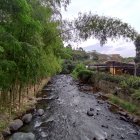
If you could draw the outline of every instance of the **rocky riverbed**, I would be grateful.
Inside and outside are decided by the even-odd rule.
[[[101,93],[94,93],[94,94],[90,91],[91,87],[86,86],[85,90],[79,90],[79,83],[74,81],[72,77],[68,75],[59,75],[52,78],[51,82],[43,89],[41,94],[36,98],[38,98],[38,103],[36,109],[32,114],[28,114],[28,118],[24,115],[24,120],[27,124],[22,127],[18,132],[6,139],[15,140],[27,140],[25,139],[34,140],[92,140],[120,140],[124,139],[129,140],[140,140],[140,127],[136,125],[129,121],[123,113],[116,114],[110,111],[110,104],[106,101],[102,100],[98,98]],[[28,122],[32,119],[30,123]]]

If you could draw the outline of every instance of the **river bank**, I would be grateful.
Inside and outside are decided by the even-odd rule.
[[[10,122],[11,122],[16,119],[20,118],[25,114],[28,112],[30,112],[35,109],[36,103],[37,103],[37,99],[36,97],[37,93],[39,93],[46,84],[50,81],[50,77],[47,78],[42,80],[39,85],[30,86],[28,89],[29,91],[28,96],[24,96],[22,99],[22,105],[21,103],[20,108],[15,108],[15,109],[12,114],[5,113],[4,110],[0,115],[0,140],[3,140],[4,139],[2,133],[4,132],[5,134],[5,130],[10,133],[8,126],[9,126]],[[23,95],[25,95],[24,92],[26,91],[23,91]]]

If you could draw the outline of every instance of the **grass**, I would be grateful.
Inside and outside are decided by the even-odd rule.
[[[8,124],[8,122],[4,121],[0,121],[0,132],[6,128]]]
[[[140,100],[140,88],[139,90],[135,90],[135,93],[131,94],[133,95],[131,96],[137,100]]]
[[[7,114],[4,113],[3,115],[1,111],[0,113],[0,132],[5,129],[8,125],[10,120],[11,120],[11,117]]]
[[[25,113],[27,113],[25,112],[33,108],[34,108],[35,103],[36,105],[36,100],[34,96],[34,88],[33,88],[29,91],[29,95],[31,96],[27,97],[26,96],[22,99],[23,101],[21,102],[23,102],[20,107],[21,108],[17,108],[15,107],[12,111],[10,115],[7,110],[8,109],[3,108],[5,109],[0,110],[0,140],[1,140],[1,133],[4,129],[8,127],[10,121],[12,121],[14,119],[19,117]],[[47,78],[47,79],[42,80],[42,82],[39,86],[39,87],[36,92],[39,92],[43,87],[50,79],[51,78]],[[29,99],[29,97],[32,97],[32,100]]]
[[[125,101],[121,99],[120,98],[113,95],[110,95],[108,96],[110,101],[115,104],[121,107],[127,111],[134,114],[139,115],[140,115],[140,111],[139,107],[138,107],[134,104],[131,103],[127,101]]]

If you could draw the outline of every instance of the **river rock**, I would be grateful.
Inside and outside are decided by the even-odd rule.
[[[101,108],[97,107],[96,110],[97,112],[101,111]]]
[[[94,108],[90,108],[90,111],[94,111]]]
[[[123,116],[127,117],[127,113],[123,111],[118,111],[119,114]]]
[[[140,125],[140,119],[138,117],[134,117],[132,121],[137,124]]]
[[[6,128],[6,129],[2,131],[2,135],[5,137],[11,135],[11,132],[9,128]]]
[[[119,95],[119,94],[121,90],[121,88],[117,87],[115,87],[114,91],[114,95]]]
[[[11,136],[10,140],[35,140],[35,135],[32,133],[27,133],[17,132],[19,133],[14,133],[12,137]]]
[[[89,110],[88,112],[87,110],[87,115],[89,116],[93,116],[94,114],[94,112]]]
[[[120,116],[120,120],[122,120],[128,122],[128,119],[126,117],[122,116]]]
[[[18,119],[14,120],[14,121],[10,123],[9,127],[11,131],[16,131],[23,126],[23,124],[22,120]]]
[[[108,128],[108,125],[101,125],[101,127],[106,128]]]
[[[30,123],[32,119],[32,114],[30,112],[29,114],[25,114],[22,118],[22,121],[25,123]]]
[[[128,114],[127,118],[132,121],[134,117],[132,116],[134,115]]]
[[[44,114],[44,110],[42,109],[38,109],[37,113],[40,117],[41,116]]]

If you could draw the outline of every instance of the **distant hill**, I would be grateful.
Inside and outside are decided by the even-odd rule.
[[[120,54],[107,54],[109,55],[105,54],[102,54],[98,52],[94,51],[90,52],[88,52],[89,58],[92,62],[93,60],[95,64],[95,62],[98,63],[103,63],[107,61],[112,60],[116,61],[123,62],[123,57],[120,56]]]
[[[102,46],[98,43],[96,44],[95,44],[88,46],[84,47],[84,49],[86,52],[90,52],[94,50],[96,50],[98,52],[102,52],[103,48],[104,49],[107,51],[111,49],[112,47],[113,46],[109,46],[105,44],[106,45]]]

